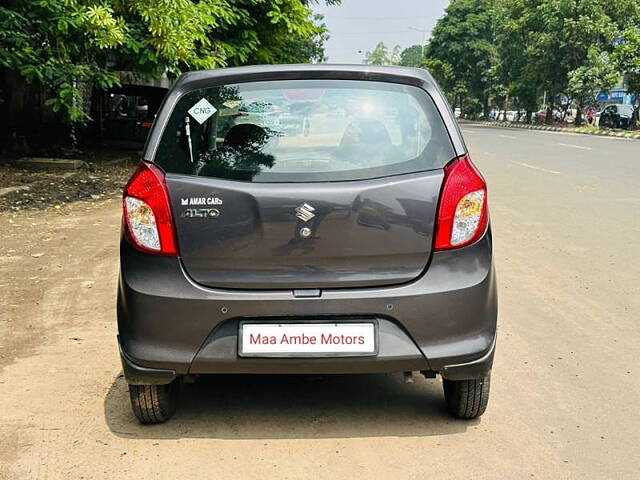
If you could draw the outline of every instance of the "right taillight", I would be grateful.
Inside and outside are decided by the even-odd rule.
[[[445,166],[445,175],[436,224],[435,250],[444,250],[466,246],[478,240],[485,232],[488,220],[486,183],[467,155],[455,159]]]

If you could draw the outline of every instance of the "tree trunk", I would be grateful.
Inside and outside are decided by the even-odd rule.
[[[507,118],[507,114],[509,99],[509,97],[508,93],[505,97],[505,100],[503,106],[503,118],[506,122]]]
[[[4,102],[0,103],[1,107],[2,117],[0,121],[0,126],[3,132],[6,132],[8,141],[10,142],[12,149],[18,153],[27,153],[29,149],[27,141],[27,137],[30,127],[38,123],[38,116],[37,112],[30,104],[28,99],[33,98],[35,87],[28,86],[22,77],[18,74],[8,69],[2,69],[0,72],[0,87],[3,91],[4,97]]]
[[[582,119],[583,107],[582,105],[578,105],[576,115],[574,122],[574,126],[579,127],[582,125]]]

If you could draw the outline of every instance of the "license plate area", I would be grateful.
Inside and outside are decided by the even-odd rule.
[[[313,321],[300,321],[282,322],[240,321],[238,336],[238,353],[240,357],[263,357],[298,358],[375,356],[378,352],[378,326],[376,320],[367,320],[328,322],[323,320]]]

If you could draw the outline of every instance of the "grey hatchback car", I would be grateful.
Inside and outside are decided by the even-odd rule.
[[[183,74],[167,95],[152,126],[139,167],[125,187],[117,309],[120,353],[134,413],[141,423],[162,423],[175,412],[180,383],[207,374],[347,374],[419,372],[429,378],[442,377],[446,404],[453,417],[476,418],[486,410],[496,338],[497,299],[485,181],[472,162],[447,101],[428,72],[420,69],[369,66],[287,65],[232,68]]]

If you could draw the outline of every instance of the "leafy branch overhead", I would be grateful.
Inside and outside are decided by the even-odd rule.
[[[83,107],[88,87],[108,88],[118,83],[120,70],[132,71],[143,77],[155,77],[163,74],[176,75],[186,70],[207,69],[253,63],[308,62],[324,58],[323,44],[328,37],[321,18],[313,16],[307,0],[6,0],[0,10],[0,66],[17,72],[28,81],[40,84],[50,89],[54,94],[47,104],[56,111],[62,111],[71,122],[86,121],[88,117]],[[339,0],[328,0],[335,4]]]

